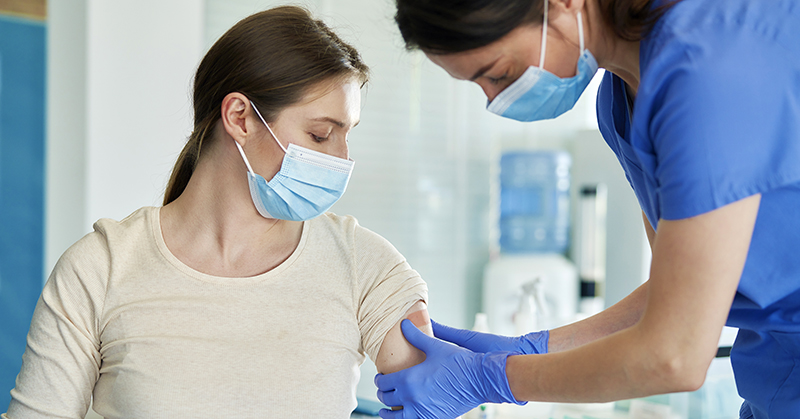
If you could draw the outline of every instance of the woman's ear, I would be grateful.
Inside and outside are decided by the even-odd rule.
[[[238,92],[234,92],[224,96],[221,106],[221,118],[223,126],[228,135],[234,139],[239,145],[244,146],[247,139],[248,129],[245,118],[249,102],[246,96]]]

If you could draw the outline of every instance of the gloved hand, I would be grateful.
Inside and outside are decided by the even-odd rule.
[[[454,328],[437,323],[432,320],[434,336],[438,338],[452,343],[475,352],[488,352],[501,351],[518,352],[524,354],[548,354],[549,331],[532,332],[522,336],[512,337],[476,332],[468,330]]]
[[[379,400],[388,406],[403,406],[402,410],[391,411],[386,409],[380,410],[380,416],[385,419],[432,419],[455,418],[485,402],[498,403],[507,402],[519,404],[511,392],[505,370],[507,356],[516,354],[508,352],[476,353],[429,336],[420,331],[409,320],[403,320],[401,327],[405,338],[413,345],[426,354],[426,360],[422,363],[398,372],[386,375],[378,374],[375,379]]]

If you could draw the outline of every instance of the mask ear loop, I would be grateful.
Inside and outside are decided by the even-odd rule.
[[[543,70],[546,54],[546,46],[548,19],[549,0],[545,0],[543,17],[542,42],[540,56],[540,63],[539,68]],[[584,31],[581,11],[577,11],[578,26],[579,38],[580,54],[583,54],[585,48],[584,35]]]
[[[253,108],[260,119],[264,124],[274,139],[282,150],[286,153],[286,149],[280,142],[277,138],[274,133],[264,119],[252,101],[250,99],[250,103]]]
[[[282,150],[286,153],[286,150],[282,144],[278,140],[274,133],[264,119],[258,110],[255,106],[251,100],[250,102],[251,105],[260,119],[264,124],[267,128],[270,133]],[[238,142],[234,140],[237,147],[244,161],[249,172],[255,175],[255,173],[250,164],[241,146]]]
[[[248,160],[245,155],[241,146],[238,142],[234,140],[237,147],[241,155],[242,156],[248,170],[251,174],[255,175],[255,174]]]
[[[539,62],[540,60],[539,68],[544,70],[544,65],[546,53],[546,44],[548,21],[548,16],[549,0],[545,0],[544,5],[544,17],[542,33],[542,40],[540,56]]]

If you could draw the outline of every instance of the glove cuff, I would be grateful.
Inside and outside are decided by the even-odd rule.
[[[519,405],[526,405],[526,401],[521,402],[516,400],[510,388],[506,371],[506,365],[508,356],[517,355],[522,355],[517,352],[504,352],[493,352],[482,354],[480,365],[482,372],[483,384],[483,388],[486,401],[492,403],[513,403]]]
[[[549,335],[549,330],[543,330],[545,331],[532,332],[522,336],[521,335],[520,350],[523,354],[544,354],[548,353]]]

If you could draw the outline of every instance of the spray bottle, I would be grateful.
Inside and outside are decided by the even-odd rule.
[[[516,335],[522,335],[539,330],[548,326],[547,322],[549,314],[549,311],[545,300],[542,277],[537,277],[523,284],[521,288],[522,293],[520,299],[518,309],[513,318]]]

